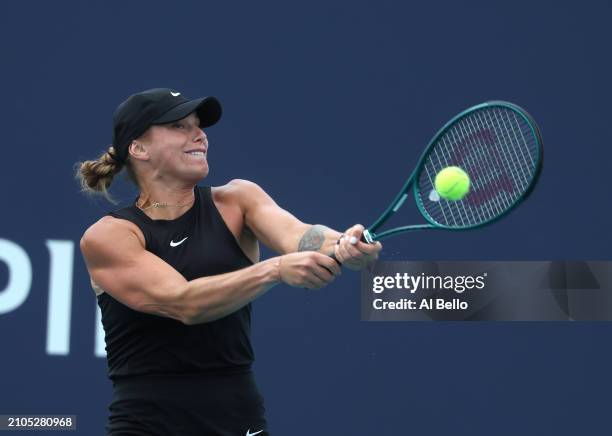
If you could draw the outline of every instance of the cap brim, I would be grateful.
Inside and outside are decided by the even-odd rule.
[[[222,111],[220,102],[214,97],[205,97],[199,99],[191,100],[178,105],[154,120],[152,124],[161,124],[168,123],[182,119],[186,117],[191,113],[196,112],[200,121],[200,128],[209,127],[217,123],[221,117]]]

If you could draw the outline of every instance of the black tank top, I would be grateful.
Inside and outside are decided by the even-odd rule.
[[[232,314],[212,322],[188,326],[176,320],[136,311],[124,305],[105,292],[98,296],[105,336],[109,375],[113,379],[148,374],[186,374],[228,372],[249,370],[254,358],[250,340],[251,304],[247,305]],[[161,258],[189,280],[234,271],[252,265],[223,220],[212,199],[210,187],[199,187],[195,186],[195,203],[189,211],[175,220],[153,220],[134,205],[109,213],[113,217],[125,219],[137,225],[144,235],[147,250]]]

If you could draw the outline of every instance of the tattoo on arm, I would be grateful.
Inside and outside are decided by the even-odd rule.
[[[310,227],[305,233],[300,240],[298,246],[298,252],[305,251],[318,251],[322,246],[325,240],[325,236],[324,235],[325,231],[332,230],[325,226],[316,224]]]

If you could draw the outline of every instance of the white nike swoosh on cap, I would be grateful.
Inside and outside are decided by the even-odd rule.
[[[180,95],[182,93],[178,92],[170,92],[172,96],[176,97]]]
[[[174,242],[173,240],[170,241],[170,245],[171,247],[175,247],[183,243],[188,237],[185,237],[185,238],[178,242]]]
[[[247,436],[254,436],[264,431],[265,430],[262,430],[252,433],[251,434],[250,429],[248,429],[246,435]]]

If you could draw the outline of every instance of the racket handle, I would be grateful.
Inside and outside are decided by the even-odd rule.
[[[368,229],[365,229],[361,236],[360,240],[365,243],[371,244],[375,242],[374,238],[371,232],[370,233]]]

